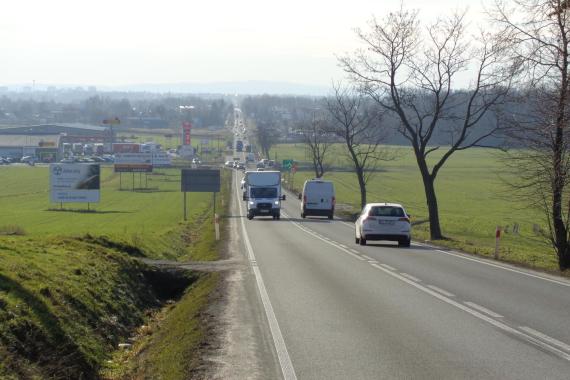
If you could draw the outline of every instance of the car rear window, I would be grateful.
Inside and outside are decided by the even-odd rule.
[[[387,206],[379,206],[377,207],[372,207],[370,210],[369,216],[375,216],[396,217],[404,217],[404,211],[403,209],[399,207]]]

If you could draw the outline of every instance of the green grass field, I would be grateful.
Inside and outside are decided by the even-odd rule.
[[[109,166],[102,169],[101,188],[101,203],[92,205],[88,213],[86,204],[64,204],[62,211],[59,204],[49,204],[48,166],[0,166],[0,340],[0,378],[12,379],[73,378],[98,378],[104,363],[105,371],[116,366],[107,363],[118,343],[125,342],[141,324],[148,323],[150,312],[159,310],[167,299],[181,297],[180,301],[164,312],[164,322],[157,326],[161,334],[150,336],[149,352],[141,366],[154,367],[162,358],[182,354],[190,358],[204,337],[199,323],[201,310],[207,303],[207,296],[217,287],[218,277],[213,274],[183,273],[182,279],[168,273],[157,276],[156,272],[135,259],[140,256],[151,258],[177,260],[216,260],[219,255],[219,243],[214,240],[212,193],[188,193],[188,222],[183,221],[183,196],[180,190],[180,169],[160,169],[148,177],[148,189],[131,191],[132,175],[123,174],[123,190],[120,190],[120,178]],[[189,336],[174,347],[154,349],[164,341],[171,342],[175,334],[188,323],[194,326]],[[216,201],[218,212],[222,214],[222,198],[228,204],[229,172],[223,170],[223,188]],[[173,284],[188,287],[184,293],[170,289]],[[188,363],[181,363],[181,368],[188,369]],[[137,173],[135,187],[140,187]]]
[[[501,259],[543,269],[557,271],[557,261],[554,251],[545,239],[533,232],[534,223],[544,229],[546,225],[540,210],[533,209],[513,195],[504,181],[514,178],[512,173],[508,173],[503,162],[508,157],[496,150],[482,149],[473,149],[456,153],[439,173],[436,184],[441,223],[444,235],[451,240],[438,242],[447,246],[489,256],[494,252],[496,226],[509,227],[510,231],[515,223],[520,224],[520,235],[506,233],[501,242]],[[403,204],[416,222],[413,232],[416,239],[425,240],[429,239],[428,223],[420,223],[427,218],[427,208],[422,182],[412,153],[409,148],[387,147],[395,152],[396,160],[380,163],[381,171],[374,173],[368,185],[368,202],[394,202]],[[355,174],[349,171],[334,171],[325,174],[325,178],[334,181],[337,194],[337,203],[347,205],[350,212],[359,212],[360,194]],[[276,145],[272,150],[272,157],[275,153],[279,161],[289,158],[299,161],[301,166],[309,168],[308,156],[303,144]],[[333,147],[331,165],[348,168],[348,161],[342,147],[338,145]],[[301,189],[304,180],[314,177],[314,172],[305,170],[295,173],[293,187]]]
[[[0,181],[3,185],[0,195],[0,226],[13,225],[19,226],[30,236],[52,236],[56,235],[79,236],[86,234],[109,236],[113,240],[119,241],[137,246],[150,257],[172,258],[185,256],[181,251],[193,240],[192,234],[209,234],[210,228],[202,230],[198,228],[205,218],[212,222],[212,193],[187,193],[189,224],[195,223],[197,230],[193,228],[191,233],[184,234],[183,209],[183,196],[180,190],[180,169],[161,169],[148,176],[148,191],[129,191],[132,187],[132,176],[129,172],[122,175],[122,183],[123,191],[119,190],[120,182],[119,174],[114,173],[111,166],[102,167],[101,203],[89,205],[93,213],[80,212],[87,209],[87,204],[64,204],[63,208],[70,211],[58,211],[60,205],[49,203],[49,182],[47,166],[14,166],[0,168]],[[145,185],[144,175],[135,174],[135,188],[139,188],[139,177]],[[222,204],[219,196],[218,207]]]

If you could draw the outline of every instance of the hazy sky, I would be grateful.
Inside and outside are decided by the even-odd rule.
[[[335,1],[291,0],[278,2],[265,0],[218,1],[166,0],[155,1],[137,0],[105,0],[89,1],[67,0],[9,0],[3,3],[0,18],[0,84],[30,83],[34,80],[39,84],[70,84],[117,85],[141,83],[209,82],[259,80],[329,85],[332,78],[340,79],[343,73],[338,69],[335,55],[354,50],[358,46],[353,29],[364,26],[373,13],[378,16],[400,4],[397,0],[363,0]],[[422,17],[434,18],[438,11],[469,7],[469,16],[475,23],[480,22],[481,1],[451,0],[407,0],[405,6],[422,9]]]

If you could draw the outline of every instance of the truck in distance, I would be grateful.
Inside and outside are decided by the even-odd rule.
[[[278,171],[246,171],[243,184],[243,200],[246,201],[247,218],[251,220],[256,216],[272,216],[274,220],[280,218],[281,201],[285,201],[286,197],[282,192],[281,185],[281,173]]]

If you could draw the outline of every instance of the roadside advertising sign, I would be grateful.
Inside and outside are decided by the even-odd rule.
[[[68,203],[72,202],[83,203],[98,203],[100,200],[100,164],[90,164],[74,163],[72,164],[50,164],[50,200],[54,203]]]
[[[183,134],[183,145],[191,145],[191,129],[192,127],[190,122],[185,122],[182,124]]]
[[[171,166],[171,159],[169,155],[165,152],[153,152],[152,155],[152,163],[153,167],[164,167]]]
[[[114,171],[119,173],[124,172],[152,172],[153,168],[152,155],[151,153],[116,153],[115,156],[114,167]]]
[[[112,146],[112,152],[115,153],[140,153],[140,144],[136,143],[113,143]]]
[[[181,192],[220,192],[220,169],[211,170],[213,169],[182,169],[181,176]]]

